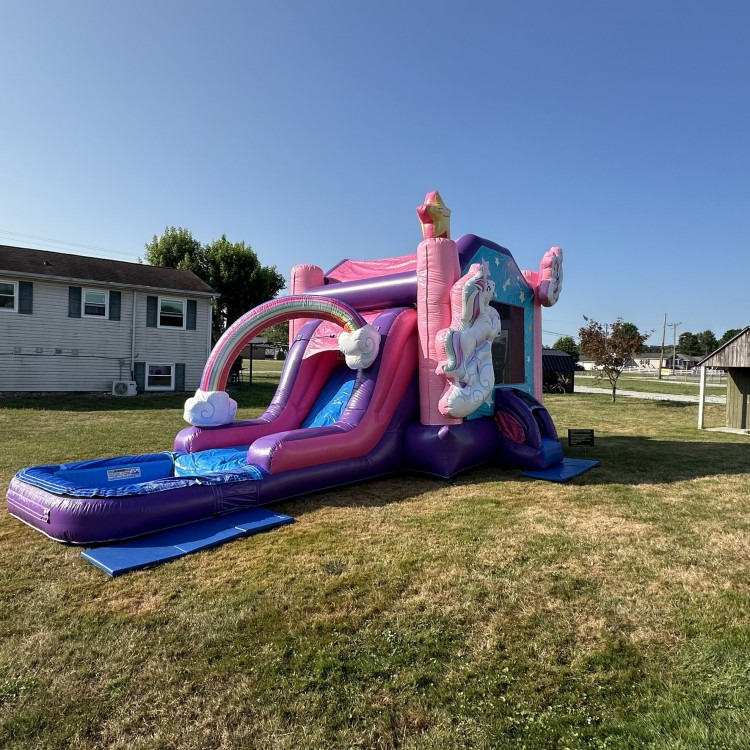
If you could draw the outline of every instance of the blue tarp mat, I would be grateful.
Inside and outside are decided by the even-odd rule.
[[[112,577],[171,560],[236,539],[293,522],[293,517],[271,511],[266,508],[251,508],[225,516],[213,518],[160,532],[136,539],[116,543],[87,550],[81,553],[82,557]]]
[[[562,462],[543,470],[531,470],[522,472],[522,475],[527,477],[556,482],[564,482],[581,474],[599,465],[599,461],[583,459],[564,458]]]

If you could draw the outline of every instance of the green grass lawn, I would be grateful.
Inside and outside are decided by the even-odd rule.
[[[545,399],[562,436],[569,427],[594,427],[597,446],[571,454],[598,458],[603,465],[563,486],[521,478],[519,471],[476,469],[449,482],[404,475],[311,496],[275,506],[297,518],[295,524],[113,580],[80,559],[80,549],[53,542],[4,513],[0,517],[0,747],[5,749],[408,748],[664,748],[750,748],[750,437],[696,431],[696,406],[579,393]],[[21,466],[167,449],[182,424],[182,396],[124,398],[72,396],[0,400],[0,490]],[[235,389],[242,418],[257,415],[273,393],[273,376]],[[708,406],[714,421],[720,422],[724,407]]]

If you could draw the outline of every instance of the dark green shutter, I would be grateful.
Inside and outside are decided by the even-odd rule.
[[[147,296],[146,323],[146,327],[157,327],[158,307],[158,298],[154,296]]]
[[[110,291],[109,296],[109,319],[115,321],[119,321],[121,317],[121,291]]]
[[[186,326],[187,330],[196,330],[197,326],[197,304],[196,300],[188,300],[187,305]]]
[[[21,314],[32,314],[33,310],[33,282],[19,281],[19,301],[18,312]]]
[[[175,392],[185,392],[185,363],[175,363]]]
[[[142,393],[145,389],[145,362],[134,362],[133,369],[133,378],[137,385],[138,390]]]
[[[69,306],[68,317],[79,318],[81,317],[81,304],[82,288],[70,286],[69,289]]]

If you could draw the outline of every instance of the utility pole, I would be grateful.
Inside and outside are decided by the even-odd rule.
[[[672,369],[673,375],[676,368],[676,333],[677,327],[682,323],[678,322],[676,323],[670,323],[669,326],[673,328],[673,354]]]
[[[667,323],[667,313],[665,312],[664,316],[663,333],[661,346],[660,353],[660,357],[658,375],[658,379],[661,380],[662,378],[662,371],[664,355],[665,339]]]

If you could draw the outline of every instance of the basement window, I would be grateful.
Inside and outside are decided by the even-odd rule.
[[[170,391],[174,390],[174,379],[175,369],[173,364],[155,363],[148,363],[146,366],[146,391]]]

